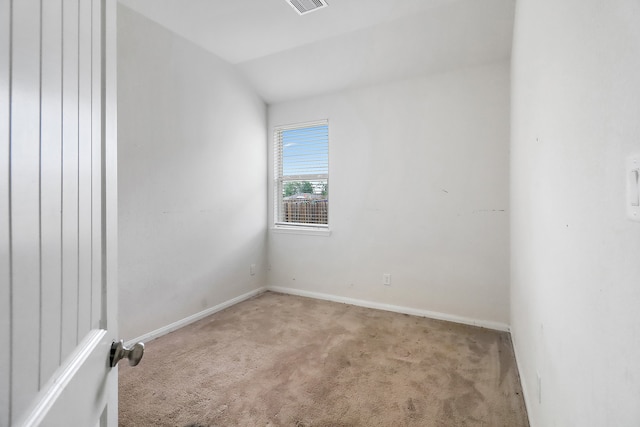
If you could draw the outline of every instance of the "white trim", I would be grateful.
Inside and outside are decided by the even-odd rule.
[[[274,233],[287,234],[307,235],[314,236],[330,236],[331,232],[328,228],[312,227],[280,226],[276,226],[271,229]]]
[[[236,304],[263,293],[268,289],[264,287],[262,287],[244,294],[192,315],[150,332],[126,342],[124,346],[129,346],[138,342],[148,342],[188,325],[208,316],[230,307]]]
[[[342,303],[357,306],[405,314],[469,325],[505,332],[510,332],[510,326],[503,323],[469,318],[437,312],[393,305],[315,292],[276,286],[268,286],[259,288],[182,319],[126,342],[124,346],[129,346],[138,342],[148,342],[188,325],[203,318],[268,291]],[[298,235],[302,230],[295,230]]]
[[[273,286],[269,286],[265,290],[282,293],[342,303],[369,308],[423,317],[469,325],[505,332],[510,332],[509,325],[499,322],[475,319],[431,311],[411,308],[344,297],[334,295],[283,287]]]
[[[15,427],[25,427],[38,426],[42,421],[58,398],[84,364],[91,354],[100,343],[107,333],[107,331],[102,329],[98,329],[90,332],[81,342],[76,349],[69,357],[69,362],[59,368],[56,372],[41,390],[34,406],[29,410],[25,412],[26,418],[16,423]]]
[[[293,123],[282,125],[273,126],[274,134],[278,131],[283,130],[287,130],[307,127],[311,127],[325,125],[329,125],[329,118],[312,121],[297,123]]]
[[[522,390],[526,413],[527,418],[530,427],[534,427],[530,414],[531,414],[530,409],[532,406],[533,401],[529,397],[528,389],[526,386],[526,379],[523,374],[521,367],[520,359],[519,358],[515,340],[512,332],[511,339],[513,350],[514,355],[516,363],[516,369],[518,374],[518,378]]]

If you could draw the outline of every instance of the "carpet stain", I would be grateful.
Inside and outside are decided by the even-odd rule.
[[[120,427],[152,426],[199,427],[237,426],[353,427],[398,426],[460,426],[528,427],[528,423],[509,334],[491,330],[306,298],[269,292],[229,308],[147,344],[144,359],[138,367],[120,366]]]

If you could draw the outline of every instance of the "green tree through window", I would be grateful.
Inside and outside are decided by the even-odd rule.
[[[284,197],[287,197],[298,194],[313,194],[314,190],[311,182],[307,181],[297,181],[293,182],[286,182],[284,185]]]

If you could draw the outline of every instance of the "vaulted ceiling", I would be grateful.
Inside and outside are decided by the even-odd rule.
[[[283,0],[119,0],[124,4],[236,66],[267,102],[272,103],[345,89],[451,70],[459,68],[510,59],[515,0],[328,0],[329,6],[301,17]]]

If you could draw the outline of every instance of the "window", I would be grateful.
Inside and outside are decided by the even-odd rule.
[[[275,181],[274,197],[275,207],[275,225],[308,228],[328,228],[328,121],[323,121],[276,128],[274,133],[275,149],[275,167],[274,171]]]

